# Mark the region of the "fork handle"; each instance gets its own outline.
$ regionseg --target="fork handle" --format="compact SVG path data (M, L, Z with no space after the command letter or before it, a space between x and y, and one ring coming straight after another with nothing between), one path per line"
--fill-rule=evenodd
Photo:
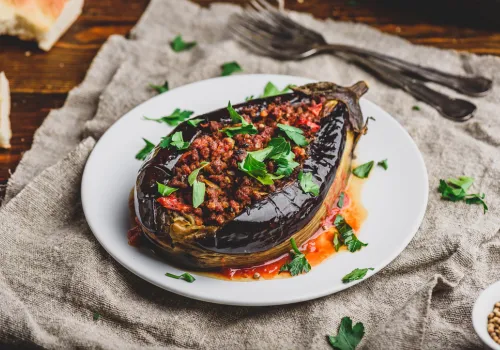
M472 117L477 108L473 103L462 99L455 99L431 89L419 81L401 74L398 70L379 64L378 62L354 55L339 54L339 56L358 63L372 71L384 81L389 84L395 86L404 90L417 99L422 101L434 107L440 114L449 119L460 122L466 121Z
M351 54L355 54L364 56L373 60L377 60L379 64L385 65L389 67L394 68L413 76L442 85L469 96L482 96L492 89L492 80L479 76L472 77L460 76L447 73L431 68L421 66L393 57L387 55L364 49L346 45L332 44L319 46L317 50L326 51L343 52Z

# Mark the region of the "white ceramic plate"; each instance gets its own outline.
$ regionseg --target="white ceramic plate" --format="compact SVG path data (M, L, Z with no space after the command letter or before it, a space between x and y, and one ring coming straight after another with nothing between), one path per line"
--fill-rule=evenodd
M84 173L82 183L82 201L85 214L91 229L104 248L121 264L140 277L164 289L192 298L222 304L256 306L286 304L308 300L331 294L353 286L359 282L343 284L340 279L355 268L372 267L376 269L368 275L376 273L398 256L414 236L424 216L428 197L428 181L426 168L422 156L408 133L388 114L379 107L365 99L361 99L361 107L365 117L372 116L377 120L371 122L368 134L362 137L357 149L358 163L388 159L389 169L385 171L379 167L374 168L362 192L362 201L368 212L368 217L358 233L359 238L370 245L353 254L348 252L337 254L313 269L310 273L292 278L250 282L224 281L192 273L197 279L192 283L165 277L166 271L176 274L183 273L145 250L137 249L128 245L126 234L129 228L128 197L141 163L133 157L144 146L142 136L156 143L172 129L168 126L144 120L143 116L156 118L170 113L176 108L193 110L198 115L226 106L229 99L234 104L244 101L246 96L261 94L266 83L270 81L281 88L289 84L299 85L312 82L305 78L277 75L236 75L202 81L177 88L157 96L135 108L120 119L102 136L89 158Z
M491 349L500 350L500 345L495 342L489 335L487 330L488 318L488 314L492 312L495 303L500 302L500 280L482 291L474 305L472 313L472 320L474 328L476 332L483 342L485 344Z

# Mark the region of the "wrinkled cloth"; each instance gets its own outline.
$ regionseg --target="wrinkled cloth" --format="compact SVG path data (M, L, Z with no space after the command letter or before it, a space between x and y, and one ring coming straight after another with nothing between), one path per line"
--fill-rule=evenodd
M365 349L467 349L480 347L481 343L472 327L471 312L474 301L483 289L500 278L500 59L414 45L361 24L317 20L306 14L290 13L293 18L323 34L328 41L359 46L453 73L482 75L495 79L494 91L484 98L469 98L479 106L475 118L463 124L447 121L431 108L399 90L389 87L355 66L327 54L298 62L280 62L249 53L230 38L226 24L231 15L241 10L238 6L217 4L209 8L202 8L185 0L153 0L128 39L112 35L96 56L83 83L71 91L64 106L51 112L35 135L32 149L26 153L8 185L6 198L0 210L0 345L62 349L80 347L112 349L160 348L229 349L329 349L325 335L336 334L341 318L347 316L365 325L366 333L360 346ZM163 290L130 273L101 248L88 226L81 208L80 185L85 162L95 143L111 124L132 108L156 94L147 84L169 81L171 88L220 75L220 64L236 60L247 73L275 73L301 76L348 85L360 80L369 81L370 90L366 97L394 115L416 142L425 159L429 175L429 203L423 223L412 241L399 257L370 279L337 294L298 304L273 307L241 307L216 305L185 298ZM466 174L475 178L474 191L486 193L490 211L484 216L481 206L442 201L436 190L440 179ZM199 44L190 51L174 53L168 42L179 33L187 40L196 40ZM98 321L93 320L94 311L102 315ZM455 96L453 92L433 86ZM418 103L420 111L411 109Z

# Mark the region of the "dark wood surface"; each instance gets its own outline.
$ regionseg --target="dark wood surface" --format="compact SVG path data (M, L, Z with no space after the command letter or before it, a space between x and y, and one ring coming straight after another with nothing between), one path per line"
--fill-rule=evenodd
M34 133L51 109L62 107L69 90L81 82L93 58L101 46L111 34L127 34L141 15L150 0L86 0L83 12L77 21L59 41L51 51L47 53L38 49L35 43L22 41L9 37L0 37L0 71L5 71L11 85L12 108L11 117L13 131L12 148L8 150L0 150L0 198L2 198L3 186L19 162L23 153L31 147ZM336 20L366 23L388 33L398 35L414 43L484 54L500 55L500 34L497 23L498 6L492 0L475 1L473 8L469 1L449 0L441 0L412 2L395 0L286 0L286 8L310 13L319 18L331 18ZM194 0L205 7L216 1L208 0ZM221 2L244 4L245 0L221 0Z

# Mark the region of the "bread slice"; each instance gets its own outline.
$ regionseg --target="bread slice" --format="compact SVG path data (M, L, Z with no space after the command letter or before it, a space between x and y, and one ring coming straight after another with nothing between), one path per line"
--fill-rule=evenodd
M37 40L40 48L48 52L54 44L76 19L80 15L83 5L83 0L0 0L0 34L5 34L17 36L24 40Z
M11 148L10 141L12 135L10 121L9 117L10 111L10 97L9 84L4 72L0 72L0 148Z

